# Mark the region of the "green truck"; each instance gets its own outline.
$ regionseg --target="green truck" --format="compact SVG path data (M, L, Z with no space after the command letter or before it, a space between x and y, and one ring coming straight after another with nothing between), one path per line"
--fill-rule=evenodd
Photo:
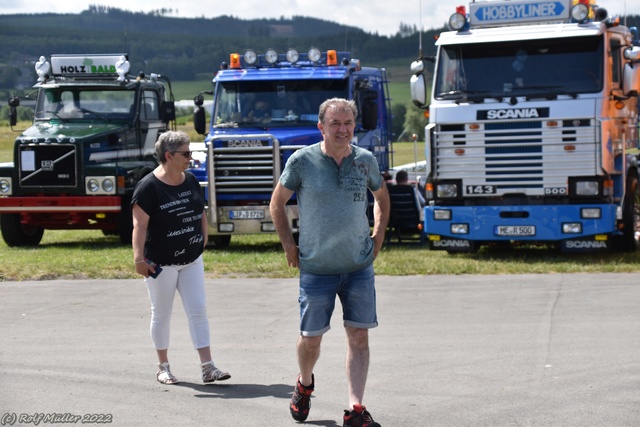
M33 124L16 138L13 149L13 162L0 163L0 230L4 241L10 246L38 246L46 229L97 229L108 235L118 235L122 243L130 243L132 232L130 201L136 183L158 165L154 155L154 145L159 134L175 127L175 107L170 80L165 76L155 74L130 76L127 54L52 55L50 61L43 57L34 65L39 79L34 87L37 91ZM16 108L20 103L20 97L9 97L11 127L16 126Z

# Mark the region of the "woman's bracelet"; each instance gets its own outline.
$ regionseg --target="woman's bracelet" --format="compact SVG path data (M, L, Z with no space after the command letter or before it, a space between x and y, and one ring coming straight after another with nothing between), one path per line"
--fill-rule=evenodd
M134 261L135 264L143 263L147 261L145 260L142 260L138 261Z

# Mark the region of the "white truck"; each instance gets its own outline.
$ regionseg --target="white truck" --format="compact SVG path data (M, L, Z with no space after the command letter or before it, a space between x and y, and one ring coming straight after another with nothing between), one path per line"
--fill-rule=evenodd
M424 211L424 229L432 249L454 251L474 251L485 245L509 245L515 243L541 243L559 248L564 251L635 250L640 232L638 172L638 93L640 89L640 50L637 30L620 25L619 19L609 18L606 10L584 0L574 4L569 0L474 1L468 11L461 5L449 20L451 31L440 34L435 58L420 58L412 64L411 92L415 104L429 110L429 123L426 127L426 183L427 205ZM431 98L427 101L427 63L430 59L435 62Z

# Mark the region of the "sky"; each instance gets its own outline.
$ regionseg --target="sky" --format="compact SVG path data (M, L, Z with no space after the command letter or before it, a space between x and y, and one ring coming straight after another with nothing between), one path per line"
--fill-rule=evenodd
M25 0L0 0L0 14L35 13L77 13L88 9L89 5L103 5L133 12L148 12L165 8L174 10L169 16L191 18L212 18L225 15L247 20L261 18L290 18L294 16L313 17L356 27L368 32L386 36L394 35L398 32L401 23L426 30L443 27L458 5L468 5L471 0L301 0L233 0L229 1L175 0L90 0L61 1ZM610 16L627 14L640 16L640 0L599 0L598 4L608 10Z

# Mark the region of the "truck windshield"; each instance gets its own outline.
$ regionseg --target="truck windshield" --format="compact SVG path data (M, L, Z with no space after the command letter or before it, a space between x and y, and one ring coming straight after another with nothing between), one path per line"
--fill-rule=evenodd
M48 120L52 119L71 120L100 120L129 119L133 111L135 92L130 90L115 90L78 87L57 87L43 89L38 97L35 115L35 120Z
M286 126L313 126L317 123L319 106L324 100L334 97L348 97L348 80L287 80L280 81L219 82L217 86L214 113L215 120L214 127L262 127L267 123L269 127Z
M482 100L486 98L500 98L509 96L550 97L565 94L575 96L579 93L595 93L601 91L603 86L603 36L598 36L531 40L468 44L444 45L441 49L434 94L436 99L453 99Z

